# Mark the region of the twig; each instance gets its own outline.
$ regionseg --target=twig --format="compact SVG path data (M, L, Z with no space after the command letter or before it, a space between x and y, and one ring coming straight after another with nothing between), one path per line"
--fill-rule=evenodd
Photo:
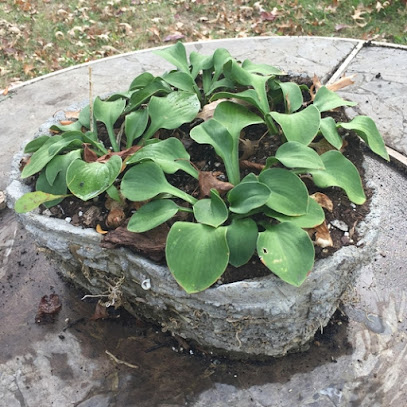
M93 128L93 100L92 77L92 70L91 66L88 66L89 87L89 103L90 123L90 130L92 133L94 129Z
M105 352L112 360L118 364L122 364L129 367L134 369L138 369L139 367L139 366L132 364L129 363L125 361L119 359L107 350Z

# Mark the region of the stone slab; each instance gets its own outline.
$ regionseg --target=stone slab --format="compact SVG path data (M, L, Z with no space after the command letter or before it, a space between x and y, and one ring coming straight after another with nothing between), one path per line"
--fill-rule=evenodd
M346 109L350 117L360 114L368 115L374 119L385 140L386 144L407 157L407 78L405 73L407 66L407 49L397 48L389 48L382 46L363 47L353 59L346 70L346 75L356 74L355 84L340 92L343 97L358 102L358 106L354 109Z

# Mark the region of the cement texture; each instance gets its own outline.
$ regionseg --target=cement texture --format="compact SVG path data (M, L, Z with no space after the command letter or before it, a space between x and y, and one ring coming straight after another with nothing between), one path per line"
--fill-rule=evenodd
M407 49L372 44L368 47L361 41L318 38L260 38L219 41L190 44L187 49L209 53L218 47L227 47L233 56L272 64L293 74L316 74L325 82L339 73L360 72L354 85L342 93L349 99L362 102L358 107L361 114L377 114L376 120L390 147L400 153L397 167L372 157L367 158L370 174L378 186L378 198L383 211L375 261L363 269L353 290L340 309L349 322L338 313L323 335L318 335L308 352L254 362L235 362L209 355L202 357L199 351L151 324L122 314L121 319L91 320L96 299L81 300L83 294L58 278L59 264L48 260L45 252L38 249L9 209L0 212L0 284L1 291L0 326L0 406L94 406L225 407L346 406L401 407L407 405L407 331L406 286L407 245L405 147L407 137L403 113L407 107L404 89L406 81L401 67L407 66ZM0 136L2 144L0 167L0 191L8 184L11 158L49 116L88 96L88 66L79 66L20 85L0 100ZM126 88L134 76L145 70L161 72L168 67L149 51L141 51L92 63L95 95ZM53 324L35 324L35 317L41 297L55 292L60 296L62 307ZM392 94L377 86L380 78Z

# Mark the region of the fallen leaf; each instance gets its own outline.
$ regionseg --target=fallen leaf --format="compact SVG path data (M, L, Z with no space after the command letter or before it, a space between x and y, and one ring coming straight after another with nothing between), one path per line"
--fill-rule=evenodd
M353 79L354 78L356 77L356 74L354 74L350 76L345 76L343 77L331 84L328 84L327 87L330 90L335 92L336 91L351 85L355 83Z
M247 169L254 170L260 172L265 168L265 165L263 164L252 162L248 160L240 160L239 163L241 169Z
M331 212L333 211L333 203L331 199L326 195L320 192L317 192L309 196L313 199L322 207L326 209Z
M100 234L106 234L109 232L104 230L103 230L100 224L97 224L96 228L96 232Z
M84 147L83 156L84 161L88 163L96 162L98 159L98 157L96 153L90 148L90 144L88 143L84 143L83 146Z
M218 180L216 176L221 174L213 173L209 171L199 171L199 177L200 197L210 196L210 189L216 189L221 195L227 192L232 189L234 185L228 182Z
M349 25L345 24L338 24L336 25L335 26L335 31L339 32L340 31L344 29L351 28Z
M70 119L78 119L80 114L80 111L66 111L65 114L65 116L67 120Z
M106 307L102 305L98 302L96 305L94 313L90 319L91 320L93 321L101 319L105 319L109 317L109 315Z
M63 125L69 125L73 123L73 121L71 120L60 120L60 124Z
M50 296L46 295L42 297L40 301L35 319L35 323L50 323L54 322L54 318L56 314L61 310L62 305L57 294L51 294Z
M263 11L260 14L262 20L267 21L273 21L277 18L278 14L277 8L274 8L271 12Z
M24 64L23 69L24 72L27 76L34 68L35 67L31 64Z
M258 148L259 144L257 140L255 141L248 139L240 139L239 148L241 152L242 150L242 154L240 158L241 161L244 161L251 157L256 151L257 147Z
M208 104L204 105L203 109L198 113L197 118L201 119L205 121L209 120L209 119L213 118L214 113L217 106L222 102L228 100L226 99L219 99L217 100L212 102Z
M175 32L175 33L168 35L165 38L164 36L163 42L177 41L178 40L185 38L185 37L186 36L179 32Z
M315 232L315 244L323 248L329 247L333 247L333 242L325 220L322 224L314 228Z
M5 96L9 93L9 88L7 87L2 91L2 95Z
M123 150L118 152L110 152L98 158L97 161L100 162L104 163L108 161L113 155L117 155L121 157L123 161L124 160L133 154L141 148L141 146L133 146L128 149Z

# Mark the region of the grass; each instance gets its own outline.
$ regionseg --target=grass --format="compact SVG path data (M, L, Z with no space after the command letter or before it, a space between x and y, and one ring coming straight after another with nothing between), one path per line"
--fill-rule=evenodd
M298 35L333 36L392 42L407 45L407 0L374 1L346 0L287 0L273 1L259 0L97 0L0 0L0 89L60 69L99 58L134 50L165 44L170 44L177 40L188 41L267 35Z

